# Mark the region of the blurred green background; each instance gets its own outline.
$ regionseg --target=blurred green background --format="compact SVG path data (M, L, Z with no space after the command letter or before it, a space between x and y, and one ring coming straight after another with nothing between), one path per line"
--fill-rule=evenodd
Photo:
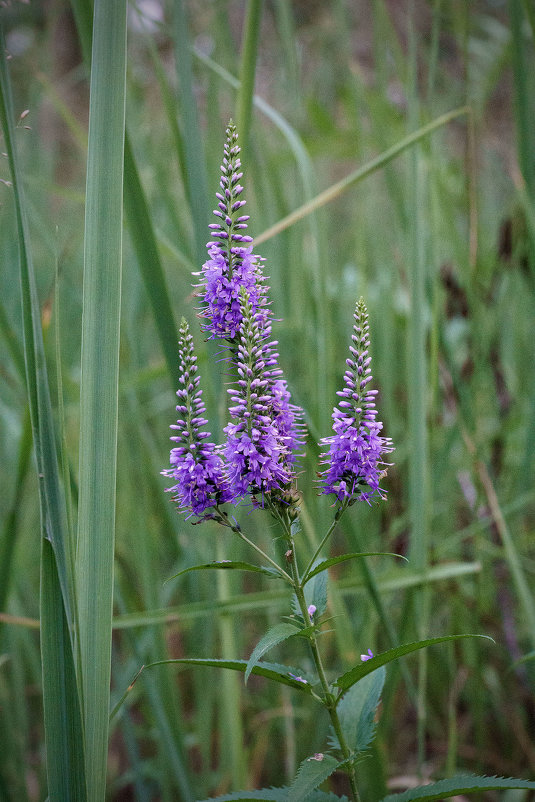
M295 401L304 407L310 436L298 488L303 492L303 554L319 541L332 511L315 484L319 438L329 434L331 411L343 376L355 300L362 294L369 308L374 377L383 429L396 445L385 504L353 507L335 535L332 550L389 550L407 555L408 565L380 559L337 569L329 598L334 631L323 640L331 671L348 669L369 646L377 652L399 641L460 632L488 633L497 642L473 641L438 648L389 670L376 747L359 768L366 801L417 779L463 771L529 777L535 775L535 669L534 530L535 366L535 13L530 1L265 0L262 13L254 77L256 98L242 156L251 232L266 263L282 363ZM242 547L214 523L196 527L176 513L159 472L167 466L177 366L161 344L168 309L154 296L153 263L125 198L114 636L111 703L118 702L142 664L166 657L218 656L247 658L267 626L289 611L287 595L268 579L190 575L167 582L179 569L197 562L244 557ZM192 271L201 269L228 118L244 118L236 102L247 4L232 0L176 3L141 0L130 5L127 122L129 140L147 201L175 321L188 317L196 342L213 432L218 438L226 421L224 376L197 324ZM63 416L74 508L77 486L85 172L89 84L75 17L67 1L11 2L2 11L18 122L17 137L28 197L33 252L58 426ZM109 799L176 800L289 782L300 760L324 746L328 721L284 688L215 672L159 667L143 672L111 725ZM32 802L46 797L39 644L39 505L29 440L13 201L5 162L0 184L0 513L0 799ZM467 110L280 233L270 237L269 227L442 113L467 106ZM282 546L267 516L236 513L247 530L274 555ZM178 28L191 50L191 73L175 60L174 40ZM273 658L307 666L308 655L284 644ZM331 790L344 794L345 786L332 779ZM57 390L60 367L63 411Z

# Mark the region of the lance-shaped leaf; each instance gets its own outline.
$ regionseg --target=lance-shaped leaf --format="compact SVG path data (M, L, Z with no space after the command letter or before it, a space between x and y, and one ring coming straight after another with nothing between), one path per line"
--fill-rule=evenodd
M247 663L244 680L246 684L253 668L264 654L270 649L287 639L298 634L300 630L295 624L287 623L282 622L276 625L269 630L261 639L253 651Z
M223 795L203 801L204 802L288 802L288 794L290 790L288 787L275 788L247 791L241 791ZM307 797L307 802L350 802L346 796L339 796L333 793L325 791L313 790Z
M376 556L387 556L396 557L405 560L407 559L401 555L395 553L381 552L367 552L363 553L347 553L323 560L316 565L303 579L303 584L306 584L311 578L333 566L352 559Z
M344 761L340 762L330 754L318 753L306 759L301 763L295 779L289 791L287 798L287 802L301 802L339 767Z
M241 561L234 561L216 561L190 566L173 575L170 579L172 579L190 572L195 571L215 569L232 570L241 570L260 573L273 577L278 577L279 573L274 569L268 567L260 566Z
M351 687L362 678L376 670L381 666L385 665L403 656L430 646L447 642L459 640L467 638L481 638L494 642L490 636L469 634L461 634L431 638L419 641L393 648L368 660L360 665L356 666L339 677L334 683L340 690L339 698Z
M263 662L254 666L251 673L300 690L312 694L311 685L316 684L315 680L300 670L289 666L279 664ZM208 666L228 669L245 673L247 666L247 661L204 658L180 658L158 661L148 664L145 668L168 664L175 664Z
M478 793L483 791L513 789L535 790L535 782L520 779L478 776L470 775L468 776L458 776L427 785L410 789L402 793L389 795L382 800L382 802L417 802L421 800L432 801L470 793Z

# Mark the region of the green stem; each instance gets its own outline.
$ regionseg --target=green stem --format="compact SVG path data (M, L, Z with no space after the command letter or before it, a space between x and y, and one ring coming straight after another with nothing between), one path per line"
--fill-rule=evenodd
M318 556L333 532L341 517L348 505L348 500L344 498L344 500L336 512L333 521L324 537L314 553L303 575L303 584L306 584L308 576Z
M315 666L323 691L323 697L322 702L327 710L343 756L347 763L346 773L347 773L354 802L361 802L357 784L355 768L351 760L351 751L348 746L342 729L336 708L337 700L330 690L318 645L315 632L312 632L309 641ZM295 548L288 525L285 534L292 543L291 554L291 561L292 579L297 600L306 626L312 627L313 623L309 614L303 586L303 581L306 576L306 571L303 579L299 577ZM333 529L336 522L336 516L331 529ZM323 538L322 545L327 539ZM346 508L339 507L339 511Z
M289 583L293 585L293 579L285 570L272 559L258 546L245 535L240 527L230 521L228 514L217 505L216 504L215 509L220 517L220 523L229 528L240 537L240 539L253 549L277 571L282 578Z

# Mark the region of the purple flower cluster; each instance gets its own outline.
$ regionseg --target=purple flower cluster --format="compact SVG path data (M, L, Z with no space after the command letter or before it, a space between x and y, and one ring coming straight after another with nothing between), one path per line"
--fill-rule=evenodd
M239 213L243 206L239 152L235 127L231 122L227 129L216 215L218 222L211 225L213 240L208 243L209 258L200 272L201 282L198 287L203 304L200 314L210 339L219 338L227 340L231 364L236 380L230 394L230 423L225 427L226 443L218 446L206 441L210 434L201 430L206 423L191 335L184 320L181 330L180 349L182 376L178 410L181 417L174 427L180 434L173 438L179 445L171 451L171 469L164 472L177 481L172 488L181 507L202 517L206 509L227 501L237 502L250 493L254 502L263 506L266 493L286 504L293 504L296 500L290 492L294 479L295 452L303 447L304 436L301 410L291 402L289 390L278 365L277 342L271 339L271 316L261 266L262 259L251 252L251 238L243 233L247 226L248 216Z
M228 392L230 421L224 429L226 442L219 446L209 441L196 361L191 334L184 319L180 330L181 388L177 391L179 420L173 427L179 433L171 439L178 444L171 450L171 468L163 472L177 483L168 490L175 493L180 508L202 517L211 517L204 511L225 502L237 502L249 494L256 505L263 506L267 494L273 502L291 506L296 515L298 497L294 488L296 455L304 446L304 429L301 409L292 403L288 387L278 363L277 342L271 338L272 317L261 267L262 259L252 253L250 237L243 233L249 216L240 214L243 206L239 152L235 127L231 122L227 128L216 214L218 222L211 225L213 239L208 244L209 258L203 266L198 287L203 304L200 314L210 339L226 339L234 381ZM322 439L319 445L327 449L322 455L321 493L334 495L343 504L385 496L379 485L386 466L381 457L393 450L391 440L380 435L382 424L376 420L375 391L367 388L372 378L370 369L368 315L361 298L355 308L352 342L339 403L333 412L333 435Z
M224 465L215 445L207 440L211 435L202 429L206 426L205 410L195 356L193 349L193 341L187 322L183 318L179 332L180 380L181 386L177 392L179 403L176 408L180 418L170 427L179 433L170 439L178 444L170 452L171 468L162 472L175 480L176 484L167 489L174 493L181 510L188 510L197 515L202 515L206 509L229 500L230 496L224 473Z
M376 421L375 396L378 391L366 389L372 378L370 367L368 314L364 302L361 298L356 305L350 358L346 360L347 369L344 375L345 388L337 393L342 399L333 412L333 429L335 434L320 441L320 445L329 447L329 451L321 456L326 469L322 473L322 493L335 495L339 501L370 500L375 494L384 499L384 492L379 486L386 464L381 459L383 455L394 450L390 438L379 436L383 423Z
M251 245L252 238L242 232L246 230L249 216L240 214L240 210L247 202L239 197L244 190L240 182L242 176L236 127L231 121L227 127L223 161L221 167L220 192L216 193L218 205L214 213L219 222L210 225L213 240L207 243L209 257L198 274L202 278L198 288L203 304L199 316L207 320L202 329L212 337L233 341L238 338L241 323L240 300L240 287L246 288L254 312L267 316L267 292L261 267L262 258L253 254Z
M270 340L271 326L264 319L261 312L254 312L246 291L243 287L240 293L240 311L242 319L234 364L238 377L235 386L229 390L231 404L229 410L232 421L224 430L226 435L225 457L228 469L228 480L232 495L236 500L247 494L260 495L284 488L289 485L294 477L291 466L295 459L292 449L302 445L300 429L299 409L290 403L289 393L277 362L276 342Z

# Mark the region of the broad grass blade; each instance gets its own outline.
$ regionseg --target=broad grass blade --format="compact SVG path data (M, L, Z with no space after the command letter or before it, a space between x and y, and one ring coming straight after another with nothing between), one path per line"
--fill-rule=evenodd
M126 56L126 0L96 0L94 12L85 226L83 295L79 506L76 566L83 707L89 799L98 802L105 797L108 734L116 483L116 459L121 288L123 176L125 114Z

